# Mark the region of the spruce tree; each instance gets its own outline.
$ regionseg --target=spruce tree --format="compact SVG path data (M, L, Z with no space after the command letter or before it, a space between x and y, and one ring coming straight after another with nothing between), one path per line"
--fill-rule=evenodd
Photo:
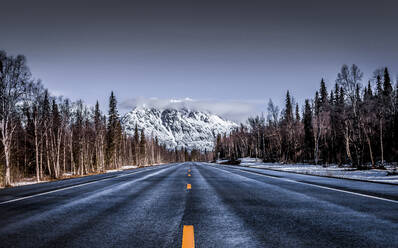
M384 71L384 76L383 89L383 93L386 98L387 101L390 100L391 94L392 96L392 91L393 91L391 82L389 74L387 67L386 67Z
M97 99L94 111L94 122L95 130L98 136L98 134L101 122L101 112L100 112L98 100Z
M373 97L373 93L370 81L368 81L368 85L369 86L365 87L364 94L364 100L371 100Z
M314 101L314 112L316 116L318 116L320 111L321 104L321 100L320 100L318 91L316 91Z
M291 97L289 91L287 91L285 101L285 114L284 118L286 122L290 123L293 119L293 117L292 102Z
M304 130L304 145L305 157L307 160L311 160L313 156L314 142L314 138L312 120L312 110L308 99L305 100L304 114L303 118Z
M56 134L61 127L61 119L57 104L54 99L52 102L52 121L53 133Z
M323 77L320 84L320 107L325 107L328 103L328 94L326 86Z
M296 104L296 108L295 111L296 121L299 122L300 120L299 106L297 102Z
M116 157L116 150L118 146L118 134L117 129L118 127L119 117L117 109L117 101L114 95L113 90L109 99L109 110L108 114L107 133L106 137L107 143L107 157L106 155L108 167L109 166L113 166L111 167L116 168L117 164Z

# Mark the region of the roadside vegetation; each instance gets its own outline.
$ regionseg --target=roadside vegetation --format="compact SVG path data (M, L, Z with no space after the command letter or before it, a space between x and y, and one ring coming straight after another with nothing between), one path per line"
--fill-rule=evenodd
M357 169L384 168L387 162L390 166L395 166L398 159L398 82L394 88L388 68L381 68L374 71L373 76L365 85L362 84L363 74L356 65L349 66L343 65L331 90L327 89L325 80L321 80L319 90L315 92L313 99L307 99L301 109L287 90L285 101L285 105L281 112L270 99L267 110L268 115L249 118L246 125L242 124L230 134L219 135L215 143L215 159L226 159L233 162L240 158L249 157L260 158L265 162L322 164L322 165L335 164L340 166L348 164Z
M143 130L135 129L134 135L129 137L123 129L117 107L117 101L113 91L110 95L107 115L101 112L98 101L94 107L89 107L80 100L73 102L66 98L52 96L39 80L34 80L28 67L26 58L21 55L15 57L7 55L5 51L0 51L0 160L0 186L12 186L24 179L31 182L37 182L104 172L108 170L121 169L125 165L142 166L163 163L204 159L202 154L197 151L188 152L187 150L169 150L163 145L159 144L157 137L146 137Z

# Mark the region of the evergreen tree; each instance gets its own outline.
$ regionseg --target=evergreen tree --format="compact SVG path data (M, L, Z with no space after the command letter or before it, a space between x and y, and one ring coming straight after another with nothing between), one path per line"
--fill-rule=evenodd
M43 103L42 104L42 118L45 123L45 125L47 128L49 124L50 112L50 106L48 90L45 90Z
M58 131L61 127L61 119L57 104L54 99L52 102L52 124L53 130L51 130L55 133L58 133Z
M293 120L293 115L292 104L292 100L289 91L287 91L285 101L285 111L284 120L289 123Z
M306 99L305 102L304 113L303 117L304 131L304 142L305 158L308 160L312 160L313 158L314 142L314 138L312 120L312 110L308 99Z
M119 140L118 139L118 131L119 117L117 109L117 101L114 95L113 90L109 99L109 110L108 114L107 133L106 137L107 143L107 153L106 151L107 157L106 155L107 161L106 159L107 164L113 168L117 168L117 149Z
M392 95L392 91L393 91L391 82L389 74L387 67L386 67L384 71L384 75L383 92L384 96L387 98L386 101L389 101Z
M364 100L371 100L373 97L373 93L370 81L368 81L368 85L369 86L365 87L364 94Z
M321 100L320 100L318 91L316 91L314 101L314 112L316 116L320 116L319 115L321 104Z
M296 107L295 111L296 121L300 121L300 116L298 103L296 103Z
M98 133L100 129L101 119L101 113L99 107L99 103L97 99L95 106L94 115L94 123L95 131Z
M320 100L319 98L320 102L318 103L320 103L320 107L325 107L328 103L328 94L326 86L323 77L320 84Z

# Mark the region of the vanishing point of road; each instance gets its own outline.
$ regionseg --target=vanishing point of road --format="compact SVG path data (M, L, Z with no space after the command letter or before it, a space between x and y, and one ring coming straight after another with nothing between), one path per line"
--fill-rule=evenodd
M226 166L203 163L186 162L124 171L0 190L0 247L207 247L385 247L398 247L398 186L392 185L313 176L234 166Z

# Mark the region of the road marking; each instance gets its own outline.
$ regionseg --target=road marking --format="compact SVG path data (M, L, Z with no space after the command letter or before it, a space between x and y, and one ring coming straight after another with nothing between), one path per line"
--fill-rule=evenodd
M260 173L251 172L246 170L239 169L240 171L252 174L259 175L266 177L272 178L295 183L307 185L324 189L351 194L369 198L374 199L390 202L398 204L398 201L390 199L374 196L360 193L344 190L334 188L323 186L318 185L304 182L302 182L290 179L271 176Z
M191 189L191 184L187 184L187 188L188 190Z
M141 171L134 172L120 175L112 177L108 177L101 179L71 186L69 186L59 189L48 191L36 194L23 197L17 198L10 200L2 202L0 202L0 205L19 201L39 196L46 195L52 193L58 192L66 190L83 186L91 184L108 180L126 176L143 172L147 171L151 171L156 169L165 168L163 167L157 167L157 168L141 170Z
M193 225L184 225L183 228L182 246L182 248L193 248L195 247L194 236L194 229Z

